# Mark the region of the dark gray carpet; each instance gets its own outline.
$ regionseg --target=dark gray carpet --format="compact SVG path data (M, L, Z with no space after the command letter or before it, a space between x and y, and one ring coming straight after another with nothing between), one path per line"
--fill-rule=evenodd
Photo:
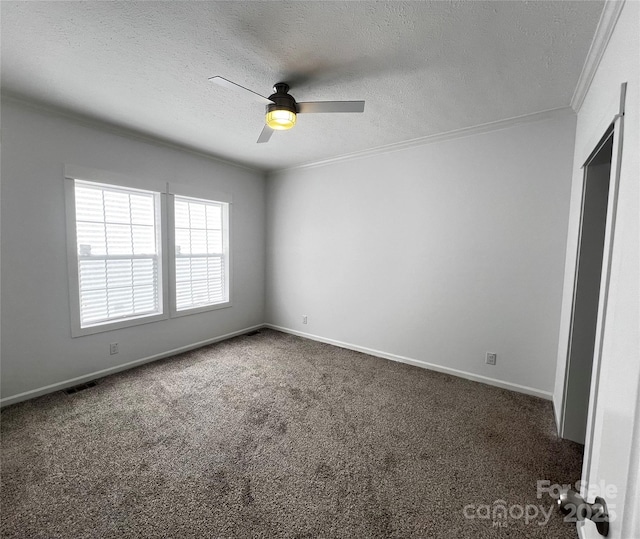
M542 516L526 525L517 508L496 528L492 519L466 519L462 509L469 504L543 505L547 510L553 500L536 498L536 479L568 484L579 479L582 447L556 438L550 403L539 399L263 329L259 335L237 338L99 380L97 386L69 397L61 392L5 408L2 412L2 537L37 538L90 538L133 537L183 538L316 537L393 538L575 537L575 526L564 523L555 510L546 526Z

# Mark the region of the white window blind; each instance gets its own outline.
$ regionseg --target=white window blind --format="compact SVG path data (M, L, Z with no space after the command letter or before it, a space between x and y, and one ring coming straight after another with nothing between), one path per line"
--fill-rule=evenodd
M160 274L159 193L76 180L74 184L80 318L80 324L82 328L141 317L162 314L162 308Z
M227 203L185 197L175 195L174 200L175 278L175 299L176 311L181 311L224 303L228 302L228 248L227 244L228 230Z

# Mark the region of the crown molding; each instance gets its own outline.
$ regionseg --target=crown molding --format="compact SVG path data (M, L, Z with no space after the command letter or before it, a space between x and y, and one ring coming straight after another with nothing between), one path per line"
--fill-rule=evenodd
M577 113L581 108L614 30L626 0L607 0L604 6L589 50L581 73L570 104L572 109Z
M107 122L78 113L26 98L3 90L0 95L2 102L14 103L39 112L67 119L84 126L98 129L131 139L153 144L176 150L226 165L254 172L258 172L264 175L266 169L234 161L186 145L182 145L165 139Z
M537 122L576 114L571 107L562 107L487 123L446 132L417 138L338 156L326 159L279 169L269 170L268 176L274 174L291 170L319 167L336 163L374 156L441 142L510 128L522 124Z

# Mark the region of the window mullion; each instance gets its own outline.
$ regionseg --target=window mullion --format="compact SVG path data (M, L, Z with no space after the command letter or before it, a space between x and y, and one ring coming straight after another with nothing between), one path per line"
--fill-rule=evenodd
M136 250L134 242L133 223L132 215L131 198L131 194L127 194L128 210L128 220L130 236L131 256L130 260L131 280L131 300L132 310L134 314L137 312L136 299L135 289L134 266L134 261L133 256Z
M194 302L193 291L193 228L192 224L191 211L192 203L188 203L189 229L189 255L190 253L189 262L189 291L190 303L192 306Z
M209 277L209 259L208 255L209 245L208 215L205 206L205 218L204 222L205 226L205 250L207 253L205 260L206 282L207 297L207 301L210 302L212 301L211 296L211 285Z
M110 296L111 298L109 283L109 246L107 230L107 223L105 195L105 191L101 190L102 210L102 215L104 232L105 252L106 256L105 261L105 272L106 274L105 289L106 312L109 319L111 316L111 305Z

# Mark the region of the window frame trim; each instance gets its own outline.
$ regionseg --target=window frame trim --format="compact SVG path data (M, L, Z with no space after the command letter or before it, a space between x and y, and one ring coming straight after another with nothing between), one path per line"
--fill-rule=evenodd
M78 167L65 166L65 176L64 180L67 242L67 266L69 301L70 325L72 338L100 333L169 319L168 259L167 250L164 246L163 238L167 237L167 222L166 194L160 189L131 187L137 183L135 180L128 181L118 175L93 171ZM158 314L142 315L129 317L125 319L103 322L93 325L82 327L80 312L79 265L76 225L75 188L75 180L116 186L125 189L152 192L159 195L158 222L156 233L160 236L158 257L159 267L158 291L161 296L160 306L163 311Z
M231 198L227 195L212 192L208 195L198 191L195 195L193 189L175 184L167 184L167 213L168 243L167 248L169 261L168 265L169 281L169 312L171 318L175 318L233 307L232 296L232 253L230 247L231 243L232 225L231 227L232 207ZM177 310L176 280L175 231L175 196L222 204L223 214L223 253L225 264L226 281L225 282L227 301L223 302L180 310ZM220 199L209 198L216 196Z

